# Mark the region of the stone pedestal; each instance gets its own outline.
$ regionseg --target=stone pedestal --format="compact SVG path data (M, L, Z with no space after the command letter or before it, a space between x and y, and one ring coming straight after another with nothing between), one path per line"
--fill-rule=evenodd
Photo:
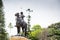
M20 36L12 36L11 35L10 40L29 40L27 38Z

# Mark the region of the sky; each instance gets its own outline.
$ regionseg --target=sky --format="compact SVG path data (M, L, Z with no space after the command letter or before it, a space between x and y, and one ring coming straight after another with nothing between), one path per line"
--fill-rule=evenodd
M24 12L25 18L24 18L27 23L27 18L28 12L26 11L29 7L32 11L33 9L33 12L30 12L31 17L31 21L29 22L31 22L31 26L35 25L36 24L42 25L41 26L42 28L46 28L53 23L60 22L60 0L3 0L4 7L5 19L5 24L7 28L10 22L11 22L13 26L14 28L12 30L13 33L12 34L14 33L17 34L15 33L16 29L15 31L16 27L14 27L15 25L16 20L14 19L16 19L15 14L15 13L19 12L19 14L22 10ZM9 30L8 28L7 30Z

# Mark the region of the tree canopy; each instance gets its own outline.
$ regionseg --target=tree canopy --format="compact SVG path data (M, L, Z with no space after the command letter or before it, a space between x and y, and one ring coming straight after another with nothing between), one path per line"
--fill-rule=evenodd
M49 31L48 29L49 34L49 38L50 37L54 40L56 40L54 39L60 40L60 22L52 24L49 26L48 27Z
M31 32L30 32L28 37L32 40L38 40L38 35L41 33L42 29L40 25L38 23L36 26L35 24L32 28Z

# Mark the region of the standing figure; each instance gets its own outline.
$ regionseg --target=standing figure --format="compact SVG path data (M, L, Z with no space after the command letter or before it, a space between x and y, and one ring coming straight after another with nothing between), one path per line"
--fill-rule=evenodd
M24 12L19 13L22 14L20 16L22 19L22 23L23 27L22 25L23 36L25 34L26 36L27 32L27 24L24 20L24 16L25 17L23 13Z
M25 15L24 17L23 12L19 13L22 14L20 16L22 20L22 24L24 21L24 19Z
M23 12L19 13L22 14L20 16L22 19L22 23L23 27L22 25L22 30L25 35L27 34L27 24L24 20L25 15L24 17Z
M15 14L16 18L16 24L18 34L17 32L18 35L20 32L20 25L22 24L21 20L23 20L19 17L19 13L17 13Z

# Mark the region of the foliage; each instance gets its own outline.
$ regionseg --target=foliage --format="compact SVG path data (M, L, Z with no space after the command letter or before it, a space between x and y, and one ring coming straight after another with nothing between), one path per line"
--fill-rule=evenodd
M32 28L32 30L37 30L41 29L41 26L37 24L38 25L34 25Z
M44 28L43 29L39 35L38 34L38 39L41 40L49 40L48 35L47 37L48 33L48 29Z
M53 24L48 27L48 29L49 35L48 35L51 39L52 37L52 40L56 39L59 40L60 38L60 22Z
M6 31L5 30L5 25L4 22L5 24L4 20L4 16L3 9L3 5L2 0L0 0L0 40L8 40Z
M3 5L2 0L0 0L0 8L4 6Z
M8 35L6 34L8 34L5 30L4 28L0 28L0 40L8 40Z
M60 22L52 24L51 25L47 27L50 28L60 29Z
M34 25L32 28L32 29L28 36L31 40L38 40L38 36L42 30L40 25Z

